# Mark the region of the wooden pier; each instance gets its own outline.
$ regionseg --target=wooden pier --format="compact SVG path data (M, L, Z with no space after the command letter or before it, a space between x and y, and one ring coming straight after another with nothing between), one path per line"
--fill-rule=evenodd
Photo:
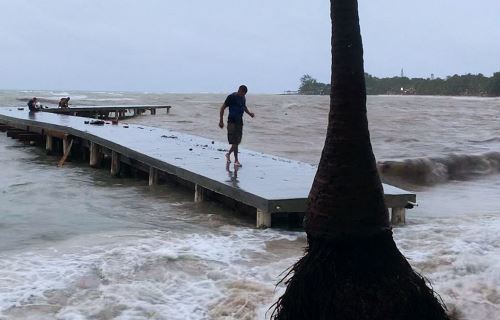
M84 159L92 167L107 167L113 177L128 173L140 173L148 178L150 186L163 181L171 181L192 188L196 202L212 199L245 211L251 211L255 214L257 227L271 227L276 218L300 221L306 208L307 197L317 168L312 165L275 156L242 149L240 156L244 166L239 169L227 164L224 155L227 150L227 144L204 138L163 129L137 125L113 124L107 121L43 112L30 112L13 108L0 108L0 131L6 132L10 137L44 146L48 153L61 154L62 158L59 164L63 165L66 157ZM416 202L416 195L384 183L385 200L387 205L391 210L391 220L393 224L405 223L405 208Z
M166 114L170 113L171 106L167 105L104 105L102 106L71 106L68 108L43 108L41 111L59 114L105 119L121 119L143 114L148 112L152 115L156 115L158 109L166 109Z

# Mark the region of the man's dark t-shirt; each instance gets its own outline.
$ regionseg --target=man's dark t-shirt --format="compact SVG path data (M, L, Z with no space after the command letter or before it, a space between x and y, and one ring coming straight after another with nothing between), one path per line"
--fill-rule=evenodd
M246 100L244 96L240 96L235 92L229 95L228 95L225 101L225 105L229 108L228 122L237 123L243 123L243 116L246 106Z
M36 111L36 100L34 99L30 99L27 104L29 108L30 111Z

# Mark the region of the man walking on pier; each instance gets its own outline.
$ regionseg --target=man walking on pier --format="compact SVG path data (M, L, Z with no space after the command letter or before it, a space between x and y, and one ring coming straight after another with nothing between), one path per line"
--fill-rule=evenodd
M234 153L235 165L237 167L242 166L238 159L238 145L240 144L242 136L243 120L243 114L247 113L250 117L254 118L254 114L247 109L245 96L248 90L245 85L241 85L238 90L238 91L228 95L220 110L220 118L219 127L223 129L224 125L223 118L225 109L229 107L229 113L227 121L228 142L231 146L228 152L225 156L228 163L231 163L230 157L232 152Z

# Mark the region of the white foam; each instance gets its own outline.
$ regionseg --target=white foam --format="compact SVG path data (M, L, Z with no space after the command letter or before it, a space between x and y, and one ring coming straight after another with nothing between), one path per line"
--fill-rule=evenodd
M398 246L407 257L412 265L424 275L430 279L435 289L449 306L456 307L463 313L466 319L494 319L500 312L500 236L498 232L500 228L500 217L496 215L482 215L484 216L432 219L426 221L422 220L403 228L395 228L395 236Z
M54 305L54 317L68 319L93 317L108 312L118 319L141 318L156 315L171 319L204 319L210 316L217 317L227 315L236 318L255 315L261 305L269 304L273 294L273 281L293 260L283 259L262 264L255 261L267 261L266 241L294 241L298 237L292 233L281 234L273 231L241 230L223 230L222 234L173 235L167 232L147 232L135 234L121 234L93 236L87 239L74 239L60 248L27 253L0 256L0 288L9 288L0 292L0 311L7 315L22 311L29 313L28 306L35 303ZM76 243L86 243L87 247L81 247Z

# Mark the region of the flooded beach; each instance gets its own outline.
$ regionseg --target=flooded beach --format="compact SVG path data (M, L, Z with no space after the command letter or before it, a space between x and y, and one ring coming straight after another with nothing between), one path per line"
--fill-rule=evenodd
M57 158L46 156L42 149L26 146L3 135L0 139L0 205L0 319L261 319L266 317L266 311L282 292L283 287L275 287L281 273L300 257L306 242L304 232L277 229L259 230L253 228L254 223L215 203L193 203L191 192L168 185L149 188L146 181L124 178L110 178L108 171L91 169L85 163L71 162L61 168L56 168ZM497 121L500 115L500 98L389 96L368 96L368 112L373 148L385 180L417 193L419 206L407 212L407 225L394 228L395 240L414 268L426 276L448 306L458 309L466 319L493 319L500 311L500 181L500 126ZM247 104L257 116L253 119L245 118L242 147L313 164L318 163L325 136L329 101L328 96L254 95L249 92ZM169 114L145 115L129 119L124 122L171 129L221 141L226 141L225 131L218 128L218 111L227 94L176 94L101 92L0 91L0 107L25 106L24 98L34 96L50 101L69 95L74 105L113 104L168 104L173 106Z

